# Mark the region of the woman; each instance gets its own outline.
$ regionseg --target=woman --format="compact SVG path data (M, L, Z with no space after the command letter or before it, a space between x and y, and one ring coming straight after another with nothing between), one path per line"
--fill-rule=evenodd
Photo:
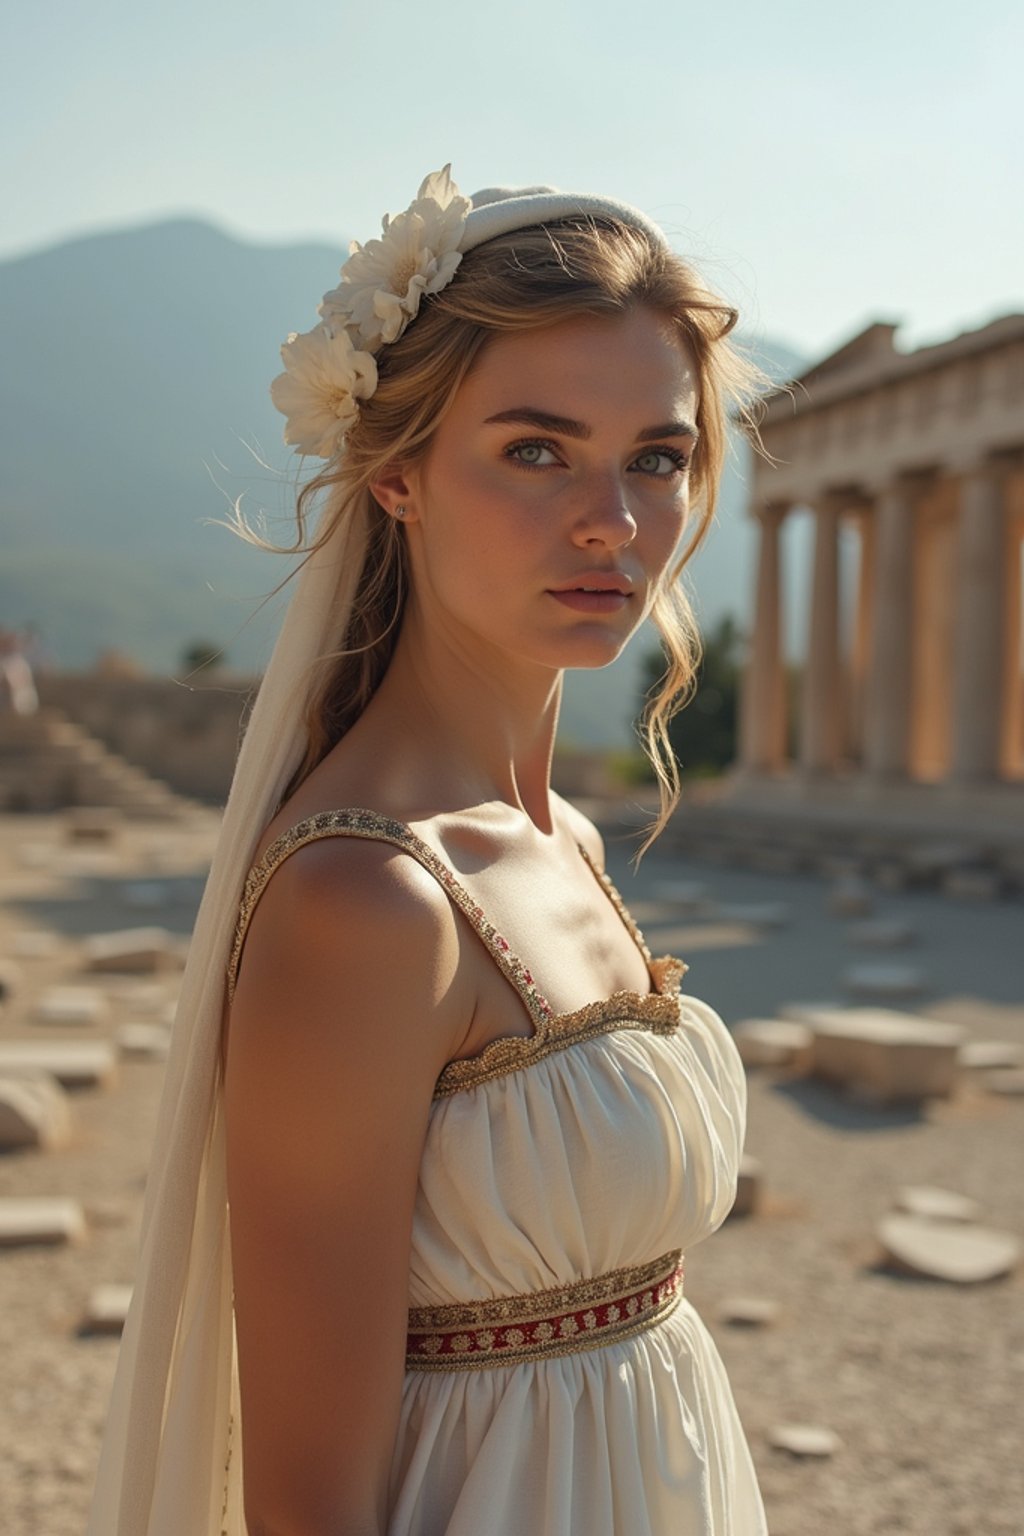
M300 538L309 497L325 496L321 523L245 739L186 974L146 1207L140 1273L125 1335L91 1529L126 1536L222 1531L260 1536L513 1536L763 1532L763 1515L748 1452L713 1343L682 1294L682 1250L722 1222L733 1199L746 1101L738 1055L716 1012L679 990L682 962L652 957L606 875L599 833L548 784L563 669L609 664L649 613L661 629L671 664L646 730L664 792L659 831L678 793L664 725L692 674L694 639L672 556L696 503L707 528L724 451L724 404L756 378L724 339L735 320L636 209L536 188L461 198L445 167L375 242L354 250L311 333L289 337L273 392L295 447L329 462L299 496Z

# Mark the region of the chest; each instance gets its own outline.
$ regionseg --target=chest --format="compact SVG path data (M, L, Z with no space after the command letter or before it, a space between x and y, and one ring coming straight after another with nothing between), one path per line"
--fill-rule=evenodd
M651 979L642 939L617 896L577 849L571 861L541 866L524 861L510 863L502 870L479 870L473 877L473 891L500 936L529 972L535 984L556 1015L567 1014L622 990L645 995L651 990ZM467 946L466 962L472 969L477 1006L470 1033L460 1054L475 1054L495 1038L531 1033L531 1019L522 997L495 964L489 950L479 943Z

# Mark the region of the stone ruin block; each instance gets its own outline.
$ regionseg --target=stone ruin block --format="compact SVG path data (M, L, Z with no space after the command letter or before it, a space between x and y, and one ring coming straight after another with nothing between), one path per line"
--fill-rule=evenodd
M165 1060L169 1054L170 1032L164 1025L150 1022L133 1022L122 1025L117 1032L117 1046L122 1058L132 1060Z
M750 1068L763 1067L780 1067L798 1074L810 1069L813 1051L813 1032L804 1024L791 1020L772 1018L745 1019L734 1026L732 1033L745 1066Z
M717 1314L719 1321L734 1327L757 1328L770 1326L778 1320L781 1310L779 1303L769 1298L750 1296L736 1296L726 1298L718 1307Z
M32 1244L58 1245L83 1242L87 1231L84 1212L78 1200L63 1198L15 1198L0 1198L0 1248Z
M91 973L155 974L164 971L180 969L181 957L174 940L167 930L159 927L145 927L94 935L85 940L84 967Z
M786 1452L795 1458L806 1459L816 1459L829 1458L841 1449L842 1442L834 1432L825 1426L808 1424L781 1424L771 1429L768 1436L769 1442L773 1447Z
M20 1149L55 1150L67 1145L71 1132L71 1114L67 1094L52 1074L38 1070L28 1070L19 1075L0 1074L0 1151Z
M95 1287L90 1294L80 1327L80 1332L88 1334L118 1335L122 1332L132 1298L133 1288L131 1284L115 1284L107 1283Z
M8 1002L21 990L24 978L21 968L11 961L0 958L0 1004Z
M902 1186L897 1192L895 1203L898 1210L919 1219L947 1222L975 1222L982 1214L982 1209L977 1201L960 1193L926 1185Z
M75 842L109 842L115 838L121 826L121 816L116 809L105 807L74 807L65 812L64 821L66 833L69 840Z
M102 992L86 987L55 986L47 989L40 995L35 1006L33 1016L39 1023L62 1025L101 1025L108 1021L110 1014L109 1000Z
M139 1016L152 1017L163 1014L168 1000L168 987L165 980L159 979L122 983L118 989L118 998L123 1005Z
M1021 1243L1013 1234L957 1221L952 1222L924 1219L909 1215L890 1214L879 1223L877 1235L888 1264L899 1271L919 1277L952 1283L973 1284L994 1280L1010 1273L1021 1260Z
M978 1039L966 1041L959 1051L960 1064L966 1070L980 1073L1024 1067L1024 1049L1014 1042L997 1040Z
M892 1010L854 1008L818 1012L807 1019L814 1035L811 1071L817 1076L881 1103L951 1096L959 1082L959 1052L965 1036L962 1027Z
M103 1041L55 1041L17 1040L0 1042L0 1075L7 1077L43 1072L51 1074L63 1088L94 1088L111 1086L117 1078L117 1058L113 1046Z
M758 1159L744 1153L741 1159L738 1177L736 1198L729 1213L730 1217L749 1216L755 1212L760 1202L762 1179L762 1167Z

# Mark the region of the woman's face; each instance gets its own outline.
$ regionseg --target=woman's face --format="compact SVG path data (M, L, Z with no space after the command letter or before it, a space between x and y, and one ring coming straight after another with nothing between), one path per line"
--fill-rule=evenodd
M432 630L440 624L455 643L494 648L506 664L513 655L549 668L604 666L614 660L646 614L687 519L689 482L687 465L696 443L697 372L692 353L667 319L639 306L619 318L576 318L538 331L499 337L489 344L459 391L424 460L404 476L405 519L418 617Z

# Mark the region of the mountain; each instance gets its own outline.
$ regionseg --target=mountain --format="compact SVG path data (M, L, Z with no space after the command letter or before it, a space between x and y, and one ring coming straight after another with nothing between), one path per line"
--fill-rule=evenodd
M126 651L151 670L173 671L187 642L212 639L236 669L264 666L282 613L283 597L256 609L293 563L251 548L216 523L238 496L251 521L265 509L268 536L283 544L292 538L296 456L281 441L283 420L269 401L268 383L281 368L279 346L288 333L315 325L317 300L333 283L346 250L322 244L259 246L244 242L200 219L177 218L142 227L91 234L0 263L0 344L7 360L0 391L0 623L34 622L58 665L86 668L104 648ZM743 514L745 445L737 443L737 457L726 470L714 536L692 567L705 624L729 610L745 623L752 592L752 539ZM581 745L621 739L634 708L641 641L619 663L596 674L572 674L563 721L565 736ZM760 346L761 363L776 377L791 376L805 360L778 343Z

